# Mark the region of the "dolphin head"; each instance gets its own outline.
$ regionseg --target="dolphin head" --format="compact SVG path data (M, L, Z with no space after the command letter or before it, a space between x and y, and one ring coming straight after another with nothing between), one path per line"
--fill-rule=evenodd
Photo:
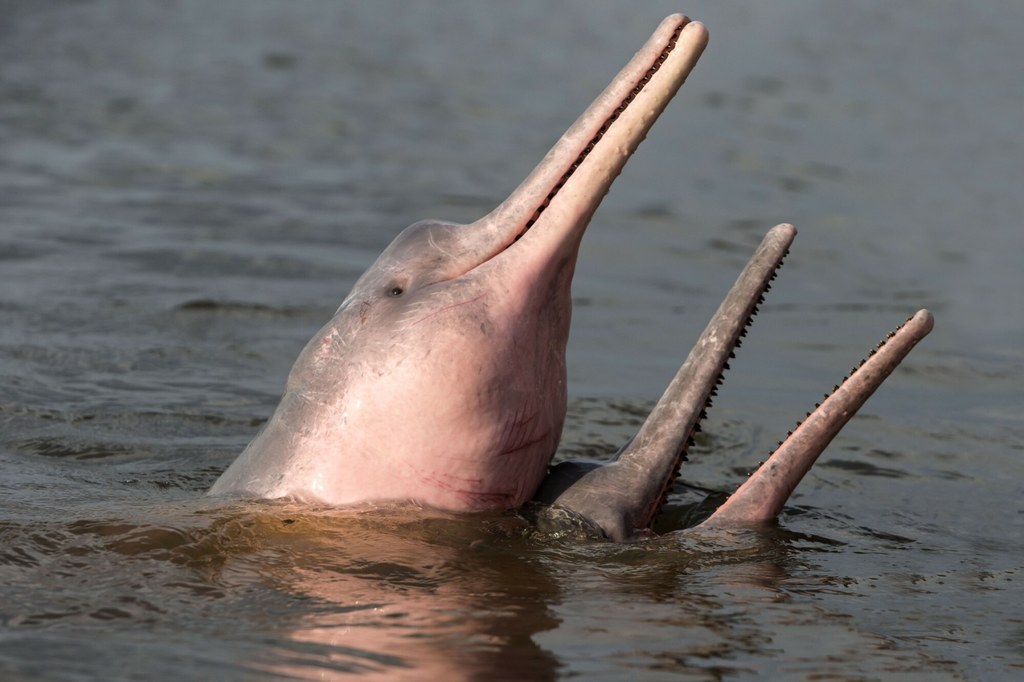
M566 408L565 352L570 312L569 289L577 244L558 245L552 258L525 239L482 239L490 226L487 220L466 226L424 220L404 230L359 280L331 320L307 344L290 373L282 401L269 425L249 448L263 450L269 443L286 456L288 476L260 496L289 496L339 504L388 499L408 499L442 508L471 509L516 507L533 494L558 443ZM277 463L251 469L261 477L282 472Z
M696 63L708 39L705 27L676 14L663 21L651 38L514 192L486 217L467 225L421 220L402 231L358 281L332 318L307 344L290 373L282 399L266 426L213 486L211 494L234 493L270 498L286 497L334 505L387 501L409 501L451 510L507 509L521 505L535 493L556 450L566 412L565 352L571 315L570 288L580 241L593 213L634 150Z

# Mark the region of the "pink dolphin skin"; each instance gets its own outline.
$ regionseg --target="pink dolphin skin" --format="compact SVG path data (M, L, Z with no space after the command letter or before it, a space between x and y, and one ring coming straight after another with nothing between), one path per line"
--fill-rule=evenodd
M331 320L308 343L291 369L280 404L266 425L212 487L209 494L292 500L331 506L407 502L454 511L513 509L535 498L544 503L548 521L566 516L605 537L624 541L649 528L677 474L686 449L730 356L796 233L790 225L772 229L641 430L614 462L604 467L560 465L549 472L566 415L566 349L571 313L570 289L580 242L591 218L615 178L696 63L707 43L706 27L678 14L664 19L647 42L505 202L476 223L461 225L431 220L418 222L401 232L356 283ZM771 520L832 437L931 327L931 315L922 310L818 408L706 525L733 525Z

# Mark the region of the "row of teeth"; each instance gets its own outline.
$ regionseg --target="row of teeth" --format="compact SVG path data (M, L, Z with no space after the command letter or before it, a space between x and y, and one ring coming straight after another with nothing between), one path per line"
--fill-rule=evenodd
M706 399L704 406L682 448L671 476L667 480L663 491L651 515L652 520L657 516L667 499L680 472L682 464L688 460L688 449L695 444L694 434L702 431L701 423L707 417L708 411L712 406L713 398L718 395L718 387L724 383L724 373L730 366L728 360L723 363L722 370L719 374ZM752 323L754 316L758 313L760 305L764 303L766 294L771 288L771 282L775 280L779 269L782 265L784 260L789 254L788 249L783 255L769 277L763 289L740 330L733 348L728 355L729 359L735 359L735 349L740 347L749 327Z
M707 416L707 411L712 406L713 398L717 395L718 387L724 382L724 371L729 369L729 363L726 362L714 385L711 389L701 412L682 449L673 475L668 479L665 489L653 513L655 517L667 499L683 462L687 461L688 448L695 444L694 434L701 431L701 423ZM913 319L912 315L902 324L880 341L876 345L860 363L852 368L847 376L838 384L834 385L832 392L824 394L823 401L831 397L872 357L909 322ZM735 348L740 347L754 316L759 311L759 305L764 302L764 294L770 290L772 281L776 278L778 269L782 265L781 261L774 271L739 333ZM794 430L787 433L787 439L802 425L803 420L797 421ZM814 411L806 412L805 419L809 418ZM768 457L773 456L775 449L768 452ZM815 404L815 410L822 406L820 402ZM778 442L777 447L781 447L785 440ZM729 358L735 358L734 352L730 352ZM764 464L763 460L754 471ZM755 472L750 471L748 477Z
M821 407L821 404L833 395L872 357L891 339L909 322L914 318L910 316L904 323L888 334L886 338L881 340L877 343L875 348L870 351L867 356L861 360L859 364L851 368L850 372L844 377L842 381L834 386L831 393L824 394L822 402L815 403L814 409L816 410ZM796 422L795 428L787 433L786 440L802 425L803 420ZM809 418L814 410L807 412L804 419ZM781 447L785 440L778 442L777 447ZM775 450L768 452L768 457L774 454ZM763 463L762 461L758 466L760 467ZM748 477L754 473L750 472Z
M620 116L659 69L675 47L683 26L681 26L675 30L666 46L653 64L615 110L602 125L598 131L555 185L533 215L527 222L524 229L515 237L516 241L531 228L558 192L564 185L605 134L611 125Z

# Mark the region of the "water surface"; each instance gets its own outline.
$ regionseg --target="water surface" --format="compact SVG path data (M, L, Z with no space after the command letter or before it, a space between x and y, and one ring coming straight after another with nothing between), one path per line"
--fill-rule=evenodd
M530 2L507 5L240 1L159 3L7 1L0 8L0 677L18 679L319 679L351 673L390 679L831 679L1012 680L1024 673L1024 492L1023 287L1024 144L1020 133L1023 12L1015 2L991 2L954 13L931 3L668 3ZM795 247L727 380L682 477L690 485L727 492L878 339L920 306L934 310L937 328L830 447L771 531L711 537L669 533L655 541L627 546L583 544L538 536L517 518L332 512L269 504L227 504L202 495L272 411L292 360L367 265L402 227L425 216L472 221L509 192L668 12L679 10L706 21L713 39L699 66L618 182L588 231L578 269L570 357L570 411L560 456L604 457L632 434L765 230L785 220L801 229ZM702 494L681 486L660 529L677 528Z

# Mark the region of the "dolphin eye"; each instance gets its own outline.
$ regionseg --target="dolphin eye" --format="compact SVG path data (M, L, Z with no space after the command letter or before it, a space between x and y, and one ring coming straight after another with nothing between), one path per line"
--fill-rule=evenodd
M402 287L398 286L393 286L388 292L391 297L397 297L402 295L404 291Z

